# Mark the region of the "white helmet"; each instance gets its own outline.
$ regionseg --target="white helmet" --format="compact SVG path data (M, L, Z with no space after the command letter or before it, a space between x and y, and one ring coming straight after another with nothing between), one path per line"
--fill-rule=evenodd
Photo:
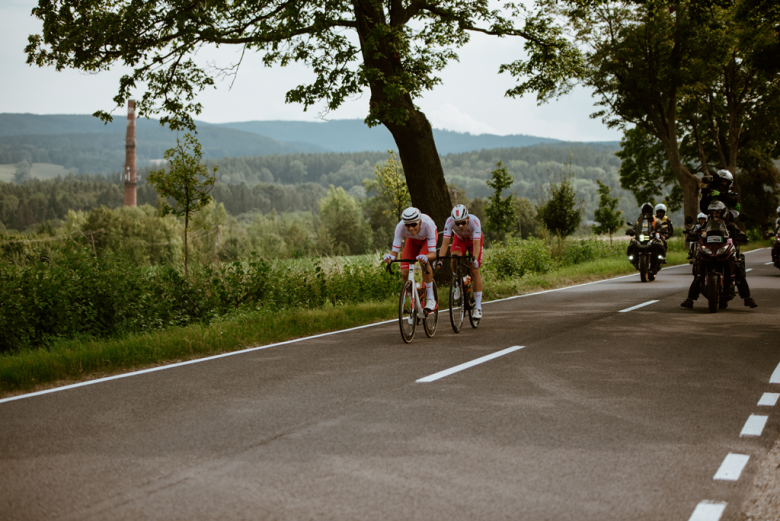
M723 202L719 201L714 201L709 204L708 208L708 212L712 213L712 212L716 211L721 212L721 216L726 210L727 212L727 208L726 206Z
M654 210L656 213L660 210L667 212L667 208L665 204L660 203L655 206Z
M703 213L701 212L697 215L697 219L707 219L707 216Z
M402 220L406 223L419 221L421 218L421 213L418 208L413 207L409 207L403 211L402 216Z
M469 216L468 211L466 207L462 204L458 204L452 209L451 216L456 222L465 220Z
M732 186L733 182L733 177L732 173L728 170L724 169L717 171L717 174L720 178L729 188Z
M778 215L779 217L780 215L780 206L779 206L776 211Z

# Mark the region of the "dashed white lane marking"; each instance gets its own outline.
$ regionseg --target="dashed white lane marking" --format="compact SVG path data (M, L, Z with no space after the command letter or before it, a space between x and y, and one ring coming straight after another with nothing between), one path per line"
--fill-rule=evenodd
M428 383L445 377L464 370L479 364L483 363L524 348L526 346L514 346L479 358L471 361L434 374L420 379L416 380L417 383Z
M717 502L706 500L700 502L697 506L688 521L718 521L721 517L727 505L725 502Z
M780 397L780 393L764 393L761 398L758 402L757 406L776 406L777 402Z
M744 271L748 272L753 270L751 267L750 269L747 269Z
M768 419L768 416L759 415L755 415L751 414L742 429L740 436L761 436L766 423Z
M624 312L628 312L648 305L658 302L658 300L653 300L637 305L618 311L622 313Z
M713 478L715 480L737 481L741 474L749 459L750 455L745 455L729 453L726 457Z
M769 263L764 263L764 265L771 265L775 263L772 262L767 262Z
M773 372L770 378L769 384L770 383L780 383L780 364L778 364L778 365Z

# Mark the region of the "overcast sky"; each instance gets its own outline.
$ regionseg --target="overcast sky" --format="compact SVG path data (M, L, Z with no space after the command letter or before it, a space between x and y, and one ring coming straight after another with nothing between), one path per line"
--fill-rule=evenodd
M471 42L459 51L460 62L450 64L442 73L443 84L416 101L436 128L474 133L523 134L577 141L619 140L621 134L588 117L594 111L593 100L587 91L580 89L559 101L538 107L534 98L514 99L504 97L504 92L514 84L511 77L497 74L499 64L512 61L521 53L522 40L474 35ZM0 90L0 113L71 114L88 114L100 109L112 110L121 70L89 75L75 71L59 71L27 66L24 51L28 34L40 32L41 23L29 14L36 0L2 0L0 8L0 65L3 75ZM318 121L318 109L303 112L301 105L284 103L284 92L312 77L305 67L296 65L271 69L263 67L257 55L246 57L231 90L229 81L217 82L217 89L204 91L199 98L205 109L197 119L213 123L255 120L285 120ZM338 110L327 115L328 119L365 118L369 95L347 102ZM237 57L233 49L223 48L198 57L202 60L217 61L220 66L231 64Z

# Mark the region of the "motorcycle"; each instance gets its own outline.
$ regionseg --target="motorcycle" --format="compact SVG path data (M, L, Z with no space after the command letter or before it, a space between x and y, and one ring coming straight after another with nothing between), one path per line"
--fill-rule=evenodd
M700 231L689 234L689 240L697 243L697 248L695 260L695 267L702 294L707 297L710 312L715 313L719 309L724 309L728 306L728 302L736 296L736 270L744 269L738 247L729 235L726 224L722 219L711 218Z
M640 273L641 282L653 281L660 270L664 261L663 250L663 244L658 233L653 228L652 221L645 218L641 218L636 225L630 222L625 223L633 228L626 231L627 235L634 237L631 241L629 249L633 247L634 255L629 255L629 260Z
M774 237L774 242L773 246L771 250L771 255L772 261L775 267L780 268L780 231L775 231L777 232L767 234L766 238Z

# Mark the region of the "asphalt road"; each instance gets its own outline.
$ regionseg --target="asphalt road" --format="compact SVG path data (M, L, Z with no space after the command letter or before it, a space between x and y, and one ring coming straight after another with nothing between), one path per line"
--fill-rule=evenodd
M396 322L27 398L0 402L0 520L181 519L345 519L708 520L737 518L757 468L779 434L778 406L758 405L780 391L770 378L780 362L780 271L769 265L768 249L747 254L750 286L760 307L751 310L735 299L727 310L710 315L702 298L691 311L680 307L691 279L687 266L663 270L655 282L643 284L634 276L486 304L481 328L452 334L446 312L440 315L440 331L430 340L420 331L411 345L402 343ZM524 347L428 383L417 380L515 346ZM658 301L626 312L620 312L651 300ZM753 424L753 435L740 435Z

